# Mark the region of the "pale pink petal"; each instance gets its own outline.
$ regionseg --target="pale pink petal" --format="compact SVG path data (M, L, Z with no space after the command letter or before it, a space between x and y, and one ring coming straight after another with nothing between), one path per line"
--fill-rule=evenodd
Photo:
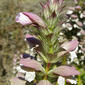
M12 85L25 85L26 81L20 79L16 77L15 77L10 80L11 84Z
M84 35L85 35L85 30L81 29L80 33Z
M36 85L53 85L47 80L42 80Z
M81 48L81 50L85 52L85 48Z
M35 36L28 34L26 34L26 38L28 38L35 37Z
M44 72L44 68L42 66L38 61L28 58L26 59L22 59L20 60L20 64L22 64L22 66L33 69L37 71L41 71Z
M30 12L23 12L23 14L27 16L27 18L28 16L30 20L34 23L39 25L40 26L45 27L45 24L41 18L35 14Z
M78 46L79 42L77 40L73 40L69 42L65 42L65 43L61 45L61 47L68 51L76 50L74 49Z
M74 68L76 67L71 66L73 67L69 66L60 66L56 68L53 70L53 74L54 73L61 76L66 76L79 75L81 73Z
M80 10L81 8L81 6L76 6L75 9Z
M83 23L79 21L77 21L76 24L81 27L83 26Z
M79 3L78 2L78 0L74 0L75 4Z
M70 16L74 19L78 18L78 16L74 14L73 14Z
M28 17L21 12L16 16L16 22L19 23L23 25L32 24L32 21L28 18L30 17Z
M59 3L61 6L64 0L59 0Z
M75 9L75 7L69 7L69 10L74 11Z

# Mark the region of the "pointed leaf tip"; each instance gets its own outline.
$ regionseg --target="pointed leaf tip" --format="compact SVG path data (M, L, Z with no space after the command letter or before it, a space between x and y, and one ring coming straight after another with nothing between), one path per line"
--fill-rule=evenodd
M74 68L76 67L71 66L73 67L69 66L60 66L56 68L53 70L53 73L57 74L61 76L67 76L78 75L81 73Z

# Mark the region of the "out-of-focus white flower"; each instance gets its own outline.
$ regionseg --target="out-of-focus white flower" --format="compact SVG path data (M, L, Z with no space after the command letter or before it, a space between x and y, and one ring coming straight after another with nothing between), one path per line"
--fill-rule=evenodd
M77 19L71 19L71 21L75 22L79 21L78 17Z
M65 22L64 24L63 22L62 27L65 28L66 26Z
M32 22L30 19L21 12L16 16L16 22L23 24L21 25L31 24Z
M72 29L72 27L68 27L68 30L71 31Z
M68 29L68 30L72 30L72 25L69 23L67 23L66 26Z
M81 60L84 60L85 56L81 56Z
M60 35L63 35L62 31L61 33L60 31Z
M26 72L25 79L26 80L30 82L34 80L35 78L35 72Z
M66 80L72 84L77 84L77 81L72 79L68 79Z
M81 33L79 32L78 31L77 36L81 36Z
M73 11L72 10L68 10L66 14L70 14L69 15L73 13Z
M81 50L79 50L79 53L85 53Z
M73 24L74 28L79 28L79 26L75 24L74 25Z
M79 47L82 48L83 46L79 44Z
M61 76L59 76L57 81L58 85L65 85L65 78Z
M83 18L83 14L81 12L80 17L81 18Z
M85 26L85 21L83 23Z

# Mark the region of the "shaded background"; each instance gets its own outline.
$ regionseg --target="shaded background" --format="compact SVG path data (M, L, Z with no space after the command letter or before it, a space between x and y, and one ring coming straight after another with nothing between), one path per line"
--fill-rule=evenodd
M9 79L13 76L13 59L16 53L17 57L20 57L20 54L24 52L27 48L26 44L24 40L24 33L28 31L25 31L21 25L15 22L15 18L17 13L24 11L28 11L33 12L39 15L43 12L41 12L41 7L39 3L41 2L45 3L43 2L46 2L46 0L0 0L0 85L10 85ZM74 5L73 2L74 4L73 0L66 0L67 7L71 5ZM67 2L68 1L70 2Z
M28 0L0 0L0 85L10 85L10 82L8 81L13 75L13 59L15 55L16 54L19 58L20 56L20 55L26 48L26 46L24 40L24 35L22 26L16 23L15 20L16 14L22 11L30 11L38 14L39 16L41 7L39 3L40 3L40 0L30 0L32 1ZM42 0L42 2L44 1L46 0Z

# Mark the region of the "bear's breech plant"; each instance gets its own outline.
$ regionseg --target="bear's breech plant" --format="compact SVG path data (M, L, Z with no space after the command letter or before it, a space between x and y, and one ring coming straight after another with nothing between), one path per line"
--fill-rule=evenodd
M66 58L69 53L70 52L76 49L79 43L78 40L75 39L71 41L67 41L62 43L60 43L58 39L59 39L59 33L61 32L61 28L60 23L64 20L60 20L60 19L62 15L64 10L62 9L65 7L64 2L64 0L49 0L45 5L41 3L41 5L43 9L42 14L42 18L41 18L37 15L33 13L29 12L20 12L16 17L16 22L17 22L23 25L24 26L26 25L34 28L32 29L36 29L36 33L33 34L32 32L26 35L26 39L28 43L31 47L34 47L34 49L39 57L41 61L36 60L28 58L21 58L20 60L21 68L28 71L28 68L30 71L30 69L35 71L37 76L35 77L36 83L38 85L56 85L57 79L59 75L64 77L66 78L74 75L78 75L80 74L79 70L78 72L74 66L69 66L65 64L61 65L65 57ZM58 63L61 62L61 64L60 65L56 64ZM39 78L36 77L40 76L39 77ZM29 28L28 29L29 31ZM53 80L55 81L52 81Z

